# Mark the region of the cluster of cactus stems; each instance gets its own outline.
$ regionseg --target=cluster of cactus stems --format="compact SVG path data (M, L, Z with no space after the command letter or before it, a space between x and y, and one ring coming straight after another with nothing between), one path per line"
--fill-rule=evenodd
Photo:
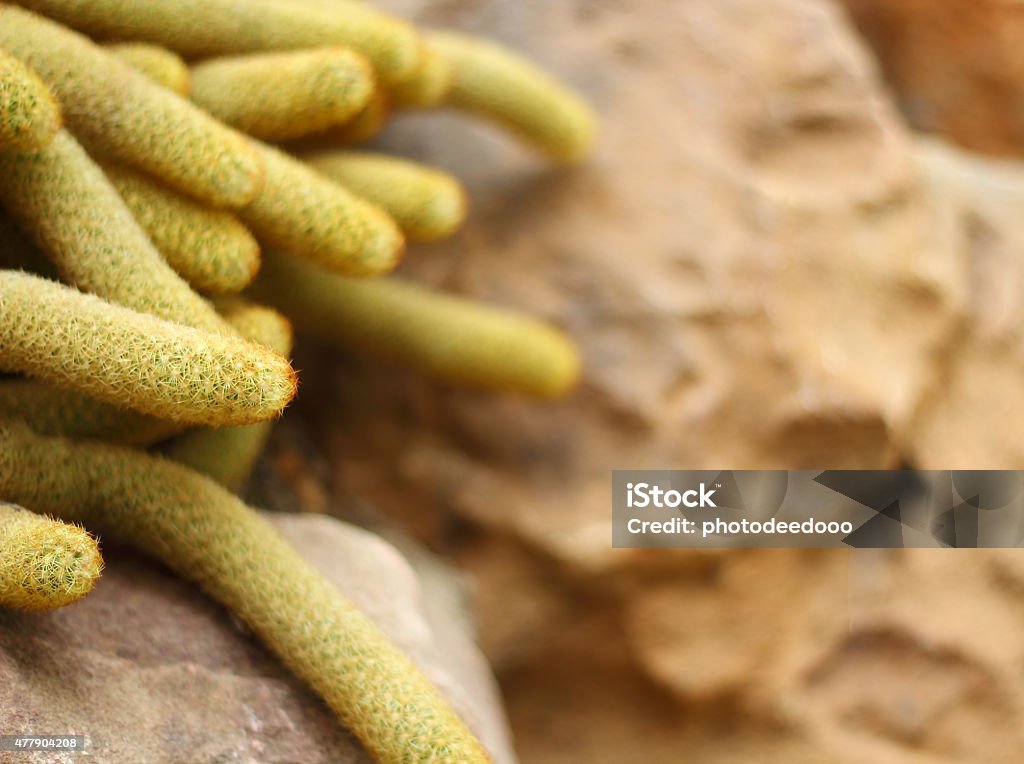
M299 332L455 382L549 398L569 392L581 373L577 351L564 333L538 320L387 277L411 242L434 241L455 233L467 216L467 198L456 178L407 160L352 148L379 132L394 110L452 106L502 125L555 162L573 162L587 154L595 120L581 100L518 56L491 43L448 32L420 32L408 23L347 0L21 0L0 5L0 373L0 581L0 606L37 610L64 606L89 592L104 565L93 532L138 546L195 582L246 621L283 662L308 682L380 762L488 762L487 752L421 672L250 508L232 494L244 484L277 418L296 394L297 377L290 364L293 324ZM296 154L278 143L298 140L319 147Z

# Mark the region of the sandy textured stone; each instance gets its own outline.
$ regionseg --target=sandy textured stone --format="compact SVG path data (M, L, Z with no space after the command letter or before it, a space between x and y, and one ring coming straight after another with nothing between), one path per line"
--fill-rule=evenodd
M1024 150L1024 115L1019 95L1024 78L1024 50L1019 43L1024 33L1024 3L1014 0L841 0L875 53L904 113L917 129L944 134L967 148L987 153L1020 155Z
M439 164L466 181L473 208L466 231L447 243L410 252L402 272L423 282L543 316L566 328L582 347L586 376L580 392L558 405L441 387L394 369L321 371L315 352L299 356L311 398L320 374L331 397L332 450L347 486L431 533L449 516L522 538L559 559L597 570L625 563L608 551L608 478L615 467L886 467L899 463L894 441L932 377L932 356L953 328L959 294L953 256L934 256L932 211L918 176L911 139L880 88L872 62L834 6L813 0L711 0L667 5L651 1L636 3L467 2L429 6L422 18L504 37L586 93L602 115L602 134L593 158L575 171L555 171L494 128L454 115L407 116L387 132L383 145Z
M120 548L106 550L107 569L93 593L77 605L42 615L0 611L0 730L4 733L85 734L91 760L112 764L159 764L245 762L264 764L371 764L372 760L311 691L291 676L234 618L194 588L151 563ZM290 541L362 607L439 682L494 752L496 762L514 763L502 713L487 667L466 632L453 639L451 623L464 624L457 609L444 612L438 632L424 609L424 599L444 603L457 596L450 577L433 573L427 587L395 548L370 534L322 516L268 516ZM32 757L0 753L0 762L57 762L51 753Z
M386 132L382 146L441 165L466 181L473 208L466 230L450 242L411 250L402 273L428 284L543 315L571 332L585 357L585 383L575 396L557 405L447 387L399 370L353 360L323 363L320 348L299 345L306 386L297 408L337 469L323 471L321 492L369 500L460 561L475 577L482 643L500 675L520 755L535 764L806 762L925 764L1017 761L1024 715L1015 677L1024 658L1017 607L1024 578L1013 556L994 553L740 551L707 553L609 550L609 470L624 467L763 467L1016 466L1020 340L1016 170L995 170L915 142L890 101L875 63L836 4L815 0L692 0L688 2L394 1L389 4L426 20L495 35L530 54L586 93L602 114L602 134L593 160L573 171L553 171L502 133L457 115L406 116Z
M937 247L942 247L955 261L962 293L957 322L937 356L934 382L923 397L907 437L909 455L920 467L938 469L1024 469L1024 434L1019 427L1024 411L1021 383L1024 378L1024 228L1021 224L1021 211L1024 207L1024 166L1020 162L982 158L934 141L923 141L917 153L935 215Z

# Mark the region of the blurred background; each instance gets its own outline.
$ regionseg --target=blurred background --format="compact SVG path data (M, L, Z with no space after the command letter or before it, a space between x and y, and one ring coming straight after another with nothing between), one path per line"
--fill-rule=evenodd
M588 96L603 118L599 147L589 163L555 171L485 124L442 114L401 116L376 144L454 172L468 187L473 208L466 230L447 243L413 248L401 270L407 277L542 316L566 328L582 347L586 367L583 389L564 402L549 404L443 386L406 371L345 358L306 342L295 355L306 386L294 411L279 427L250 495L269 506L295 505L369 525L403 546L397 527L457 564L468 589L484 650L500 681L519 758L529 764L723 762L1016 762L1024 745L1024 556L1012 550L746 551L677 552L610 549L610 470L617 468L857 468L996 469L1024 467L1024 313L1024 77L1024 4L1015 0L391 0L379 4L424 24L457 27L490 36L523 51Z

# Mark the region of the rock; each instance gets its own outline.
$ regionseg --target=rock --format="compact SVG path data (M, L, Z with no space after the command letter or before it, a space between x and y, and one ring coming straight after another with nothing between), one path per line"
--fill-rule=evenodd
M106 549L107 569L93 593L74 606L41 615L0 611L0 731L85 735L92 759L112 764L167 764L215 762L373 764L369 757L312 692L290 674L241 624L197 589L126 549ZM356 602L439 683L494 753L496 762L514 763L500 706L487 669L468 634L453 640L447 622L437 631L424 610L424 601L444 602L456 596L450 576L421 579L394 548L373 535L322 516L278 516L266 515L318 568ZM22 762L34 760L19 754L0 754L0 761ZM441 614L442 620L460 623L458 612ZM33 761L61 761L48 753Z
M905 115L917 129L941 134L968 148L996 155L1021 154L1024 149L1024 113L1018 104L1020 88L1024 80L1024 56L1019 41L1024 33L1024 5L1014 0L898 0L842 0L863 35L872 47Z
M933 215L918 175L912 141L879 86L873 65L834 6L811 0L706 0L688 3L572 4L482 2L431 5L424 19L501 35L586 92L604 118L596 156L574 171L551 170L504 135L463 117L431 114L403 117L384 136L385 147L438 163L466 180L473 209L468 227L453 240L407 258L403 275L444 289L536 313L566 328L582 346L586 377L580 392L558 405L444 387L392 368L344 363L325 370L312 348L300 347L299 366L309 369L306 404L318 419L344 486L436 539L464 523L514 537L556 560L594 572L643 563L650 555L610 552L607 536L609 473L615 467L888 467L899 463L894 447L933 376L932 358L956 325L960 295L954 257L935 257Z
M1011 210L1018 208L1015 179L975 196L983 171L919 147L885 93L876 65L837 6L822 0L692 0L686 2L392 1L424 21L499 36L586 92L602 114L602 135L593 160L572 171L553 170L500 132L457 115L404 115L385 133L380 146L441 165L466 181L473 208L466 230L449 242L412 250L401 275L443 289L538 314L566 328L583 348L586 378L580 392L556 405L446 386L397 368L326 355L300 339L298 361L307 382L295 410L333 464L322 484L334 502L369 500L473 574L483 645L499 675L523 760L544 764L695 761L884 762L903 764L1016 761L1022 707L1012 680L1024 658L1012 609L1024 577L1002 557L981 553L953 558L921 552L865 553L786 551L671 552L609 549L609 472L616 468L884 468L906 463L932 467L1012 465L1019 455L1011 391L1018 363L1014 347L1018 283ZM1009 402L993 408L988 388Z
M375 534L325 516L289 513L265 513L282 534L367 615L423 670L477 734L497 764L516 764L497 687L486 660L476 647L471 619L465 609L463 592L452 572L415 543L405 540L402 551Z
M1019 388L1024 370L1024 234L1019 213L1024 206L1024 167L1019 162L978 157L936 141L922 141L917 154L934 213L936 236L935 251L948 252L958 274L955 282L960 285L956 325L940 348L934 382L922 398L906 436L908 453L914 464L927 469L1020 469L1024 463L1024 436L1017 425L1024 410Z

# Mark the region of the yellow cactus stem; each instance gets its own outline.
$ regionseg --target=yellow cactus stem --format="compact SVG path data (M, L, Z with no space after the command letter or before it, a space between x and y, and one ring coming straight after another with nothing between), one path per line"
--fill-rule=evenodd
M98 38L146 41L162 45L194 59L226 55L337 46L349 47L367 58L383 82L397 81L412 72L419 63L421 41L414 29L404 21L376 11L358 2L338 2L336 9L330 11L301 6L283 0L101 0L18 0L20 4Z
M44 18L0 2L0 45L35 70L51 89L61 105L68 126L91 153L109 157L149 173L176 188L214 206L239 206L257 195L263 181L261 162L243 137L217 121L186 100L155 83L85 37ZM177 12L178 3L167 3Z
M24 379L0 381L0 419L21 421L40 434L102 441L124 445L147 447L169 439L186 429L188 425L154 417L95 399L77 390L56 387L39 381ZM217 307L233 330L249 341L257 342L276 354L286 358L291 354L292 330L288 320L272 309L255 305L236 297L225 297L217 299ZM233 451L218 455L220 462L204 472L241 475L239 482L244 479L246 458L241 450L249 453L260 448L260 439L265 439L265 435L254 433L248 441L235 435L232 444L240 448L238 455ZM232 428L221 428L202 432L229 433L262 429L269 434L270 421Z
M268 251L264 267L253 286L253 295L281 309L300 331L341 346L402 363L451 381L551 398L565 394L578 382L581 362L574 344L560 331L532 318L446 295L394 279L353 280L331 274L309 264Z
M492 759L426 676L258 514L206 477L164 459L118 447L39 437L20 424L0 424L0 495L68 521L81 522L108 538L132 544L155 556L184 577L194 581L241 618L301 678L311 686L381 764L435 763L485 764Z
M557 161L566 162L578 161L590 150L596 130L596 122L592 111L581 99L522 57L494 43L452 32L433 32L428 37L429 44L448 62L454 73L454 81L445 101L449 104L474 113L502 125Z
M248 341L261 345L280 356L287 358L292 352L294 336L292 325L286 317L272 308L254 303L236 296L215 298L215 304L218 311L235 331Z
M444 102L454 85L454 72L451 65L429 42L425 42L419 66L409 77L391 86L388 90L393 106L400 108L428 108L438 106Z
M0 370L21 373L61 386L75 389L104 401L177 422L207 425L248 424L276 417L294 396L297 378L288 361L260 346L235 337L205 332L124 308L45 279L14 271L0 271Z
M0 149L34 150L43 148L55 137L61 126L61 115L58 105L41 79L13 56L0 49Z
M77 390L57 387L34 380L14 379L0 382L0 419L22 421L39 434L104 441L124 445L147 447L165 440L182 431L183 424L161 419L92 398Z
M120 165L105 164L103 170L139 224L172 268L196 289L212 294L230 294L238 292L251 282L259 268L260 260L259 247L254 237L236 217L229 212L208 207L180 194L152 178Z
M332 126L346 122L366 105L375 88L372 69L362 56L346 48L320 48L302 51L258 54L211 59L195 66L192 71L192 100L216 118L257 138L273 142L289 140L321 132Z
M165 453L171 459L213 479L230 490L237 491L248 479L269 438L274 423L269 421L245 426L197 430L183 435L169 444ZM282 357L289 357L292 351L293 337L291 325L285 317L273 309L253 304L237 298L218 299L218 308L233 327L247 340L261 344Z
M39 515L12 504L0 502L0 607L32 611L51 610L71 604L88 594L101 576L103 561L96 539L81 527Z
M103 47L125 63L154 82L183 97L188 97L191 89L191 78L189 67L181 57L166 48L146 43L110 43Z
M123 306L210 331L229 331L214 309L170 268L139 225L110 181L67 131L62 131L46 149L34 152L0 152L0 200L54 262L64 281Z
M337 272L355 276L377 275L392 270L404 254L404 238L394 221L379 208L355 196L338 184L320 175L297 159L269 146L255 142L266 170L267 183L255 200L238 211L238 215L262 243L311 260Z
M308 143L327 146L340 146L355 145L367 142L381 133L390 118L392 109L388 93L378 88L373 94L365 107L351 119L343 124L334 126L312 137Z
M53 264L8 212L0 206L0 268L18 270L22 270L56 280L59 276Z
M463 224L467 211L467 199L461 184L452 176L414 162L382 154L366 152L324 151L303 155L303 159L319 173L339 183L358 195L378 205L394 219L408 239L414 241L434 241L451 235Z

